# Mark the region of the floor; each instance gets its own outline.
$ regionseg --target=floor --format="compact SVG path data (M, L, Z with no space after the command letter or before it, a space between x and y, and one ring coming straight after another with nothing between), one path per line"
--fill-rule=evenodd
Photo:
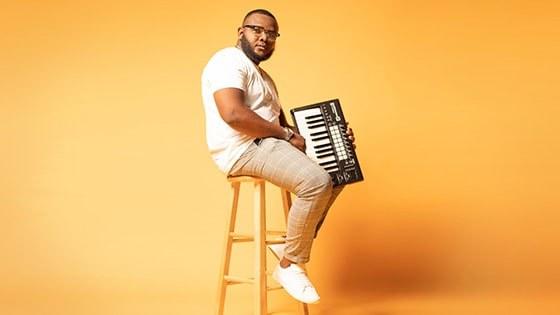
M441 294L419 295L405 294L324 296L319 304L310 306L310 314L315 315L461 315L495 314L520 315L560 315L560 294L534 294L521 295L449 295ZM109 293L67 292L63 294L43 292L30 292L26 295L15 294L1 294L0 299L0 315L105 315L109 314L128 315L209 315L213 314L213 298L202 296L198 297L179 292L171 293L145 293L131 292ZM297 315L298 304L281 293L276 293L269 298L269 312L276 315ZM250 301L250 296L243 296L245 293L232 293L229 298L226 315L252 315L250 303L233 303L232 300L243 301Z

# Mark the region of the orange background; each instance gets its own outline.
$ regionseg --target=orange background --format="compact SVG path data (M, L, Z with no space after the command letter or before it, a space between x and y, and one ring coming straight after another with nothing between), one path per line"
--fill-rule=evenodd
M346 296L368 303L405 295L509 296L536 297L554 295L559 288L560 196L558 77L560 56L558 2L500 1L283 1L209 2L166 1L158 4L133 1L18 1L3 4L1 12L0 174L0 314L211 314L215 300L218 267L230 189L207 152L204 133L204 115L200 93L200 74L209 57L220 48L235 44L237 29L245 12L258 7L268 8L278 17L281 34L274 57L261 65L274 77L285 109L338 97L357 136L358 154L366 180L348 187L334 206L315 245L309 270L326 306L344 305ZM250 312L250 289L234 288L228 298L242 314ZM291 310L296 304L280 291L269 298L272 309ZM270 205L277 203L276 190L269 186ZM236 268L244 271L252 261L240 259ZM270 224L281 226L281 218L271 213ZM348 314L373 314L358 308ZM392 308L371 310L400 314ZM424 311L411 309L408 314L428 314Z

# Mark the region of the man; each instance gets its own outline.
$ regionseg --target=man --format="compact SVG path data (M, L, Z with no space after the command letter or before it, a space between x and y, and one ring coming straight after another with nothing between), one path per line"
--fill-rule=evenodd
M309 260L312 243L332 203L341 191L340 187L333 189L330 175L316 163L305 155L305 140L288 124L280 104L276 87L272 79L259 65L273 54L279 29L276 19L269 11L259 9L248 12L239 28L237 46L219 50L209 61L202 74L202 91L206 117L207 142L213 159L220 169L229 176L251 175L263 178L274 184L285 188L296 195L288 216L286 244L270 246L280 261L272 276L295 298L305 303L318 303L319 296L303 270L298 264L306 264ZM350 139L354 141L352 130L348 128Z

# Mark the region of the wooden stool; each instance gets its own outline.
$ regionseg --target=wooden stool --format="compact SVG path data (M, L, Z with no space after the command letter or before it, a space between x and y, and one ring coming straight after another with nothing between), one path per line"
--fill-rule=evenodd
M227 223L228 229L225 236L224 252L222 258L219 279L217 315L223 315L225 302L226 290L228 285L243 283L254 284L254 315L267 315L267 291L281 288L280 286L276 287L267 287L266 256L267 245L284 243L285 231L268 231L266 227L265 196L265 180L261 178L249 176L238 176L236 177L227 177L233 190L233 199L230 217ZM241 183L253 183L254 187L254 231L253 235L246 235L235 233L235 226L239 195ZM229 271L231 256L232 244L239 242L250 242L255 241L254 272L254 277L250 278L239 277L230 275ZM291 196L289 192L281 188L281 193L284 212L286 220L291 203ZM302 313L308 315L308 309L307 304L302 303Z

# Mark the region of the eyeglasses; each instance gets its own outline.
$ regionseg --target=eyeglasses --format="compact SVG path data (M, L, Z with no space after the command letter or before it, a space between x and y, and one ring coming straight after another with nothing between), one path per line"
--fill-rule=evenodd
M281 35L275 31L269 31L264 29L263 27L254 25L245 25L242 27L246 28L250 28L256 35L261 35L263 32L266 33L268 39L271 39L269 40L274 41Z

